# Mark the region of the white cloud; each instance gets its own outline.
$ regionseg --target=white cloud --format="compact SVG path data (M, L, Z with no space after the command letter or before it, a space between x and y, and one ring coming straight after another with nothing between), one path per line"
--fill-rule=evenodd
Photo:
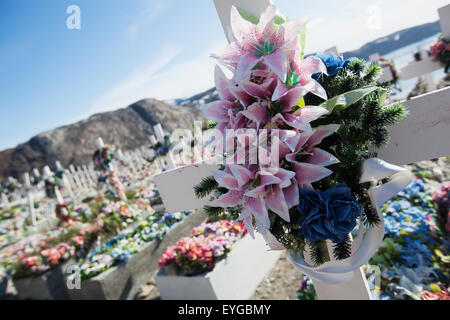
M149 24L152 20L158 16L164 11L165 7L164 1L160 0L152 4L145 9L139 17L137 17L135 21L129 26L128 31L128 36L131 41L134 41L138 34L140 30Z
M153 80L151 85L148 90L148 96L163 100L188 97L209 89L214 86L214 70L216 63L215 59L210 58L210 54L218 51L226 44L221 42L212 46L204 52L201 52L196 58L181 64L172 67L157 75Z
M181 53L181 48L172 46L167 46L162 48L159 54L150 65L143 68L139 71L136 71L124 81L120 83L100 96L99 98L95 100L91 107L90 114L100 112L112 110L126 106L138 100L138 99L147 97L148 87L154 80L156 75L176 57Z
M214 71L215 61L208 56L212 53L219 51L226 42L220 42L212 46L204 52L200 52L197 57L191 60L178 64L171 65L171 62L182 52L182 48L177 48L169 46L162 50L156 61L139 72L133 73L127 80L120 83L100 96L93 104L89 114L100 112L113 110L125 107L141 99L148 98L155 98L161 100L166 100L178 98L188 97L209 89L214 86Z

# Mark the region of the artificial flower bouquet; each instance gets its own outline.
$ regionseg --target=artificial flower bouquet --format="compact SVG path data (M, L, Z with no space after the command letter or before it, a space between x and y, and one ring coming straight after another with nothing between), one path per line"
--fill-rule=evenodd
M414 97L425 94L425 93L429 92L429 90L428 85L426 81L420 77L419 78L417 82L412 91L408 94L407 98L408 100Z
M89 243L92 243L94 230L84 225L67 224L52 231L38 234L13 246L12 248L2 254L0 263L8 267L6 268L12 271L14 279L19 279L28 277L41 275L59 266L70 259L75 258L82 253L83 249L87 248Z
M114 157L114 151L109 145L105 145L101 147L94 150L93 159L95 169L99 171L107 171L109 170L109 166L111 163Z
M103 197L95 199L91 198L85 200L85 202L79 205L69 207L69 211L70 215L73 220L92 225L98 226L98 236L107 236L120 233L120 231L126 228L131 224L138 220L140 211L133 209L131 205L126 202L110 200Z
M389 60L383 57L380 57L379 62L381 67L387 67L390 69L392 76L392 80L388 82L389 85L394 86L397 90L401 91L401 88L397 86L397 85L399 78L399 73L395 65L395 64L394 60Z
M447 73L450 67L450 41L446 39L442 36L440 36L437 42L430 46L430 50L431 54L432 57L440 62L445 68L445 72Z
M167 274L180 274L188 276L195 276L212 270L217 262L224 258L231 249L232 245L248 233L243 224L244 223L232 224L228 219L215 222L206 222L190 231L192 236L179 239L176 245L167 248L159 260L158 264L160 268L164 268Z
M330 260L351 260L352 268L341 267L342 273L347 273L364 264L373 254L384 236L383 218L378 208L388 199L380 197L376 189L377 185L392 196L408 184L411 176L408 170L385 163L376 157L376 149L385 145L389 138L388 127L393 125L406 115L406 109L400 104L388 105L389 88L377 85L381 67L355 58L347 59L330 54L304 57L305 25L303 21L286 19L277 13L277 8L272 5L259 17L254 17L233 6L231 14L231 43L224 51L213 56L233 74L229 80L220 67L216 67L215 78L220 100L204 106L203 113L213 124L219 139L210 142L216 149L216 154L224 154L224 162L212 177L206 178L194 189L198 197L208 197L210 201L205 210L212 218L225 217L243 222L251 234L254 228L264 236L269 246L275 250L288 249L290 261L305 273L319 278L316 267L327 264L320 274L325 274ZM353 259L351 233L358 225L362 241L357 242L362 252ZM396 182L382 185L383 180L391 177ZM331 242L332 252L327 251L327 241ZM235 152L234 146L241 146L241 152ZM259 160L254 163L255 153Z
M17 212L18 212L18 208L17 207L15 208L5 209L1 209L0 212L0 222L14 218Z
M98 182L100 186L106 185L108 188L108 192L112 198L117 198L126 201L126 190L117 174L117 171L113 168L112 163L115 154L113 149L110 146L106 145L98 148L94 151L93 158L94 166L95 170L99 171Z
M152 146L152 149L155 153L156 157L161 156L165 156L169 151L171 147L170 135L168 134L167 133L164 137L164 141L162 144L160 141L156 141L158 142Z
M160 212L156 212L144 219L134 230L124 232L115 237L110 241L100 246L85 259L79 262L81 279L84 280L90 279L104 272L121 263L125 263L130 259L132 255L138 252L148 243L156 239L163 240L165 236L175 224L183 220L188 215L193 212L187 211L173 214L163 214Z
M450 181L442 185L440 189L434 193L433 198L437 204L437 208L439 216L438 223L441 229L446 235L450 234Z

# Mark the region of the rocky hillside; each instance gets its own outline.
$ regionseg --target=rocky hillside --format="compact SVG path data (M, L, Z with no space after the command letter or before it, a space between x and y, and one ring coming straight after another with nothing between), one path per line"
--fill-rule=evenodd
M131 150L147 144L149 140L148 136L153 133L153 124L162 123L165 129L170 131L179 127L184 128L192 123L196 118L200 117L200 111L194 107L172 105L153 99L147 99L136 102L126 108L106 113L96 114L85 120L37 135L25 143L20 145L15 148L0 152L0 182L9 176L20 177L25 171L31 171L33 167L40 169L47 164L53 167L57 159L65 166L69 164L81 164L90 161L98 137L102 137L105 142L123 150Z

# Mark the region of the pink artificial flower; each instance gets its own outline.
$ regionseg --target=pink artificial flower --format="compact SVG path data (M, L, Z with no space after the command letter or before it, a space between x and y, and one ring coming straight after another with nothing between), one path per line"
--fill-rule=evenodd
M291 40L299 35L304 26L304 22L300 21L292 21L286 22L276 28L273 21L275 17L276 9L275 5L270 5L261 16L257 25L252 24L241 17L236 7L233 6L231 12L231 34L232 42L222 54L214 56L222 63L236 72L237 83L251 70L260 62L264 62L284 81L287 75L287 51L290 51Z
M325 90L311 76L315 73L321 72L326 74L326 67L320 59L311 57L303 60L301 56L299 42L299 34L304 27L305 21L298 20L286 21L276 28L274 21L276 7L272 5L262 14L257 26L242 18L237 9L233 6L231 14L232 42L222 54L212 56L235 73L234 83L239 84L254 69L258 65L262 69L270 69L276 76L275 86L279 86L278 81L283 84L290 82L292 75L296 79L299 85L306 87L311 86L310 91L326 100ZM289 86L295 85L291 82Z
M283 169L261 169L260 171L258 166L253 165L248 168L237 165L227 165L224 171L218 170L214 172L214 177L221 187L226 188L230 191L225 194L211 204L213 206L228 208L243 205L242 214L239 220L244 220L248 230L249 228L247 217L251 215L260 223L269 229L270 225L268 210L271 210L287 221L289 221L289 208L287 204L295 202L295 200L288 198L292 195L288 190L296 173Z
M430 51L433 58L438 58L440 54L444 51L449 50L447 44L443 41L438 41L438 42L434 44L430 47Z

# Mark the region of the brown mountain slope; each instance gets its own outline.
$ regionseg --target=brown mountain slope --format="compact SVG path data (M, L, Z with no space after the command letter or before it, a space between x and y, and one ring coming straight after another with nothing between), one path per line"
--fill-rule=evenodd
M105 142L123 150L131 150L149 144L148 135L153 134L153 125L161 123L166 130L172 130L178 128L186 128L191 125L195 119L201 117L198 109L194 107L178 106L170 105L154 99L143 99L126 108L106 113L96 114L85 120L37 135L24 144L19 145L15 148L0 152L0 181L4 180L9 176L20 178L22 174L35 168L41 169L46 165L53 167L56 160L60 161L64 167L72 163L77 165L90 162L92 153L96 146L97 137L102 137Z

